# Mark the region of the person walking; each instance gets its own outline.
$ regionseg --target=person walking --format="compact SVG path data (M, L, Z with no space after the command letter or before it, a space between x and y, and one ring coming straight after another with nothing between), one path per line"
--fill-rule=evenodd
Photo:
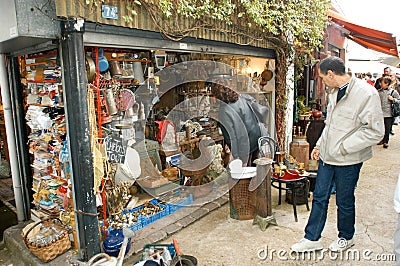
M400 94L400 83L398 75L394 72L391 73L392 85L391 83L390 87L395 90ZM398 115L397 117L394 117L394 120L392 125L398 125L399 119ZM392 129L391 130L391 135L394 135L394 133Z
M354 192L363 162L371 158L373 154L373 146L382 138L384 131L383 117L378 92L370 88L366 82L350 76L345 72L345 64L339 57L330 56L321 61L319 65L319 75L325 85L329 87L327 113L324 129L311 154L311 158L319 160L318 169L312 204L312 208L305 231L305 237L290 247L293 252L304 252L324 249L320 239L326 222L328 205L332 187L335 181L336 187L337 223L338 237L328 248L333 252L340 252L354 245L353 237L355 232L355 197Z
M391 103L396 101L400 101L399 93L395 90L389 87L392 82L391 76L386 76L381 79L380 89L378 91L381 103L382 113L383 113L385 130L383 139L377 145L383 145L384 148L388 148L389 138L394 118L391 113Z

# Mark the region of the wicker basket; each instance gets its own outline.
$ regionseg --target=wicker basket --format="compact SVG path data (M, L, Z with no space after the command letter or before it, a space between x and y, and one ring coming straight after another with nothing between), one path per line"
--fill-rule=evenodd
M246 220L253 219L256 214L256 191L249 191L249 185L251 179L240 179L234 186L230 185L231 188L229 192L230 206L230 214L231 218L241 220ZM234 182L231 178L229 182Z
M58 256L62 254L71 248L71 244L68 231L63 225L61 221L57 218L48 218L33 224L28 225L29 227L27 230L23 230L22 235L25 244L29 251L37 257L44 262L48 262L52 260ZM49 228L53 226L62 232L59 236L45 244L38 244L33 242L28 239L34 236L34 232L40 231L40 225L44 226Z

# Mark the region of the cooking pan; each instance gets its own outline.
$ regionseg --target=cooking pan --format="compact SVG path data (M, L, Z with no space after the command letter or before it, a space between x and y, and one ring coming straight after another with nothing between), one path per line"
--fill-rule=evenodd
M260 85L263 86L267 85L268 81L270 81L271 80L273 76L273 72L270 70L269 69L269 61L267 61L267 69L264 70L261 74L261 78Z
M173 243L176 253L176 255L172 260L170 264L170 266L197 266L197 260L194 256L188 255L184 255L180 250L176 239L172 239Z
M86 72L88 83L92 83L95 77L96 72L95 68L95 64L92 58L91 57L86 55L85 60L85 64Z

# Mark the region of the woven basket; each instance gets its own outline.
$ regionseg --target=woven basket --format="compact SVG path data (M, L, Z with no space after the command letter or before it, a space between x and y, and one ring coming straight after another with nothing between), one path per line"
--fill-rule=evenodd
M246 220L253 219L256 214L256 191L249 191L249 185L251 179L240 179L234 186L230 185L231 189L229 190L230 208L230 214L231 218L241 220ZM230 183L232 180L230 178Z
M23 230L22 235L25 244L29 251L37 257L44 262L48 262L52 260L58 256L62 254L71 248L71 244L68 231L63 225L61 221L57 218L48 218L34 224L30 226L28 230ZM39 244L28 241L28 236L31 237L35 235L29 233L33 232L38 231L38 226L41 225L48 227L54 226L63 231L63 233L57 238L48 243L44 244Z

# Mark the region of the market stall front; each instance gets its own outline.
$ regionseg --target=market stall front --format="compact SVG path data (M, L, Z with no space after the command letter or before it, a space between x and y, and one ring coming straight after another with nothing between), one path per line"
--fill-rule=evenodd
M15 127L21 133L18 166L26 172L27 180L21 180L29 199L26 204L29 213L24 219L42 219L46 217L60 217L66 225L76 232L70 236L85 259L100 252L98 224L105 238L111 229L119 229L125 226L137 230L189 204L202 204L227 192L226 179L220 175L225 172L223 157L224 140L218 129L217 111L219 103L211 93L209 87L212 82L229 82L236 91L249 94L264 104L269 104L274 110L275 100L275 53L265 42L260 41L259 45L243 47L219 36L199 38L188 37L178 42L166 39L161 33L142 26L136 29L110 25L99 25L78 19L71 19L61 23L61 29L52 23L52 30L41 37L29 36L36 41L12 48L15 38L7 38L2 41L2 50L13 64L9 76L12 81L10 91L16 94L21 108L15 110L19 115L21 124ZM59 17L70 17L61 6L56 6ZM205 154L211 154L215 160L209 160ZM30 8L15 6L27 12ZM271 122L269 131L273 132L274 126ZM22 145L25 139L29 146ZM208 167L199 167L206 162ZM46 22L50 17L42 16Z

